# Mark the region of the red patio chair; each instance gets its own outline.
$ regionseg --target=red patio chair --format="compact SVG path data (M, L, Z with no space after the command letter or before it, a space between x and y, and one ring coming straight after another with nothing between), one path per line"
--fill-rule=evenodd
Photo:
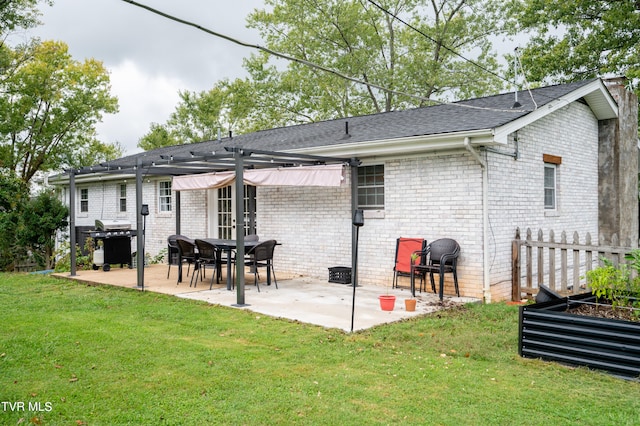
M412 253L424 251L426 246L426 240L421 238L405 238L401 237L397 239L394 269L393 288L397 288L398 276L404 276L411 277L411 264L412 262L411 257ZM412 263L419 264L421 259L418 258Z

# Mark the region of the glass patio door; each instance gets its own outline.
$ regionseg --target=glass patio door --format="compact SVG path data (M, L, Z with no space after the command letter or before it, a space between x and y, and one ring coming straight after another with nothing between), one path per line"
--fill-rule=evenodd
M214 189L209 191L209 203L210 209L209 216L210 220L209 233L213 238L230 239L235 239L236 235L236 224L235 197L236 196L235 185L230 185L225 187ZM256 227L255 221L256 207L256 188L253 186L244 185L244 231L245 235L255 233Z

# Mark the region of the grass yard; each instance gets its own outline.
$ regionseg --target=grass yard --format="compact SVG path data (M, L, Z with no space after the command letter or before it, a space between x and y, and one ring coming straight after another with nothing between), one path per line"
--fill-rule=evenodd
M636 425L640 423L640 383L616 379L602 373L520 358L517 354L517 308L503 304L473 305L352 334L274 318L241 310L128 289L86 286L41 275L0 274L0 381L0 424L89 425L323 424L332 425L411 424L444 425Z

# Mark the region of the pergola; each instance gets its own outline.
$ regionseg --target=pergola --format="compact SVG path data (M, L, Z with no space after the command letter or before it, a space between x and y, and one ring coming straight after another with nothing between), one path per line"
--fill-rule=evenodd
M298 174L315 171L319 165L341 165L350 167L351 175L351 205L354 218L357 208L357 167L361 162L356 158L326 157L306 154L256 150L235 146L209 152L190 152L186 155L161 155L154 159L140 155L135 158L135 164L128 163L120 164L116 161L95 166L68 170L70 193L70 245L75 248L77 238L75 230L75 192L76 176L119 174L135 175L136 200L137 252L137 287L144 291L144 237L143 232L144 224L142 190L143 177L150 175L182 177L190 176L203 177L219 174L230 179L235 184L236 194L243 194L245 180L244 175L259 175L258 181L254 180L250 184L263 185L325 186L322 176L311 179L299 179L286 182L275 174L279 171L290 171L295 167ZM242 262L237 262L236 277L237 305L245 306L245 283ZM182 186L176 190L176 233L180 234L180 190L205 189L207 180L201 179L194 187ZM354 297L357 283L357 226L352 225L352 283L354 287ZM244 226L236 226L237 258L244 259ZM236 224L244 223L244 204L242 196L236 196L235 203ZM76 251L71 249L71 275L76 276ZM335 180L326 186L335 185Z

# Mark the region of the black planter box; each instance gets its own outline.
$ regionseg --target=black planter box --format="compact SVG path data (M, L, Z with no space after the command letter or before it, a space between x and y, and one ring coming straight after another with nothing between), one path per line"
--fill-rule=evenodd
M590 293L566 297L519 307L519 355L528 358L537 358L577 366L585 366L590 368L604 370L615 376L636 380L640 379L640 323L614 319L589 317L565 312L583 302L594 303L597 299Z

